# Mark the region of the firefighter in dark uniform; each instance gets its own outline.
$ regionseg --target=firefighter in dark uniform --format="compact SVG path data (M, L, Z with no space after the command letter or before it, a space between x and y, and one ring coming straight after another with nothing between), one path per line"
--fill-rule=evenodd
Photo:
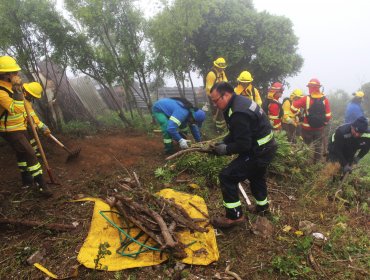
M230 163L220 172L219 177L223 199L223 203L227 215L213 218L212 222L215 227L222 228L228 228L243 223L244 219L238 193L238 183L248 179L250 183L252 193L256 201L256 206L255 210L257 214L264 214L268 210L269 204L267 198L266 172L268 166L271 162L277 150L277 145L274 139L272 128L267 117L261 108L253 101L240 95L236 95L232 86L225 82L213 85L211 92L211 99L215 106L223 112L229 133L221 143L216 144L214 152L218 155L225 155L238 154L239 156Z
M352 171L352 164L357 164L359 160L365 156L368 152L370 148L370 133L368 130L368 121L365 117L361 116L352 123L343 125L338 127L335 132L332 136L329 143L328 148L329 153L328 157L329 161L334 162L339 162L341 166L344 174ZM356 155L357 151L359 153Z

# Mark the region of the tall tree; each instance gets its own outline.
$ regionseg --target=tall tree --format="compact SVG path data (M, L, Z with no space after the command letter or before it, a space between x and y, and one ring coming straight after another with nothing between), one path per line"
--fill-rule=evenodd
M164 65L169 73L174 77L181 96L185 97L185 79L191 79L190 73L194 68L193 58L195 55L196 50L191 40L193 34L204 22L202 14L206 12L208 5L205 1L193 0L176 0L171 3L168 1L162 1L164 5L163 10L152 19L150 23L150 28L149 35L152 40L155 49L159 56L164 57Z
M140 11L133 5L133 1L127 0L112 0L108 1L100 0L66 0L67 8L72 14L81 28L82 33L91 40L89 43L102 61L111 67L104 70L110 72L114 81L118 81L122 83L125 90L136 94L146 102L148 108L151 108L152 103L148 85L148 79L150 75L146 66L146 57L144 37L144 33L145 21ZM135 77L139 85L141 91L137 90L134 84Z
M254 77L254 84L263 88L267 88L267 84L275 80L282 80L287 77L296 74L302 66L303 60L301 56L296 53L297 49L298 41L292 30L292 24L289 19L282 17L274 16L264 12L259 14L255 9L251 0L231 0L227 1L219 0L209 1L209 9L203 16L204 20L202 26L192 35L192 42L196 49L194 60L194 64L201 72L205 76L212 65L212 61L219 56L225 57L228 63L227 73L230 80L236 82L236 78L241 71L246 70L250 71Z
M46 0L17 0L13 1L0 1L0 24L2 27L0 30L0 48L3 52L16 58L22 69L22 72L27 76L30 81L36 80L42 84L45 90L48 81L43 80L38 63L42 61L49 65L52 61L57 62L62 68L63 74L67 66L67 58L66 54L71 31L73 30L72 26L55 11L55 6L54 2ZM46 95L44 95L39 105L44 119L53 129L60 130L62 122L58 114L53 114ZM61 80L54 84L55 88L54 95L51 99L57 101L58 90ZM89 112L85 110L80 112L81 117L85 116L89 118ZM55 122L53 116L57 117ZM43 74L48 76L48 72ZM52 69L47 66L46 69Z

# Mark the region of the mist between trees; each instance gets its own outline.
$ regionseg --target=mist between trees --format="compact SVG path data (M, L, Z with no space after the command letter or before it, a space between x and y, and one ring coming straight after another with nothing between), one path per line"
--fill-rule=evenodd
M10 1L0 0L1 39L0 44L1 55L12 55L21 67L25 81L37 81L42 84L46 93L37 104L37 109L43 120L55 130L60 131L65 123L73 120L86 121L99 125L99 116L115 112L125 126L130 127L135 114L141 116L143 111L149 111L154 101L160 97L175 95L186 97L199 106L206 102L205 94L203 88L194 88L190 73L197 72L203 79L212 66L212 61L219 56L224 57L228 63L227 74L232 83L236 83L236 77L243 70L249 70L254 78L253 84L265 94L269 83L299 74L304 59L297 53L298 39L294 34L291 21L285 17L271 15L265 12L257 12L251 0L214 0L210 1L188 0L161 1L159 12L150 19L145 18L136 1L126 0L65 0L65 12L59 13L55 7L55 2L50 0L24 0ZM164 78L173 77L176 82L176 88L164 88ZM77 78L69 80L66 75L67 70L75 74Z

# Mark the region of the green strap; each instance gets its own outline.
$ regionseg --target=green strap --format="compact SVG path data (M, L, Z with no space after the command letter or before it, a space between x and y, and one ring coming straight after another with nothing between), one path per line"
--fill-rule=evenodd
M370 138L370 133L363 133L361 136L361 138Z

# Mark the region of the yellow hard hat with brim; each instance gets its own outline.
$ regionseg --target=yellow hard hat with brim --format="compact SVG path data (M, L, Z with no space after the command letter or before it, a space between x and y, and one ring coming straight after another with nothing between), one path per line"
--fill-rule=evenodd
M253 81L252 74L251 76L250 72L246 71L242 71L237 79L239 82L244 83L249 83Z
M353 92L353 96L360 98L363 98L364 96L364 92L362 91L358 91L354 93Z
M300 89L296 89L292 91L294 92L291 93L291 97L302 97L303 95L303 91Z
M17 72L21 70L20 66L17 63L15 59L9 56L1 56L0 59L0 73L15 72Z
M227 67L226 62L226 60L222 57L217 58L213 63L214 65L215 66L219 68L225 69Z
M30 83L24 83L23 86L24 88L27 92L28 93L34 97L38 99L40 99L42 95L43 89L40 83L36 82L32 82Z

